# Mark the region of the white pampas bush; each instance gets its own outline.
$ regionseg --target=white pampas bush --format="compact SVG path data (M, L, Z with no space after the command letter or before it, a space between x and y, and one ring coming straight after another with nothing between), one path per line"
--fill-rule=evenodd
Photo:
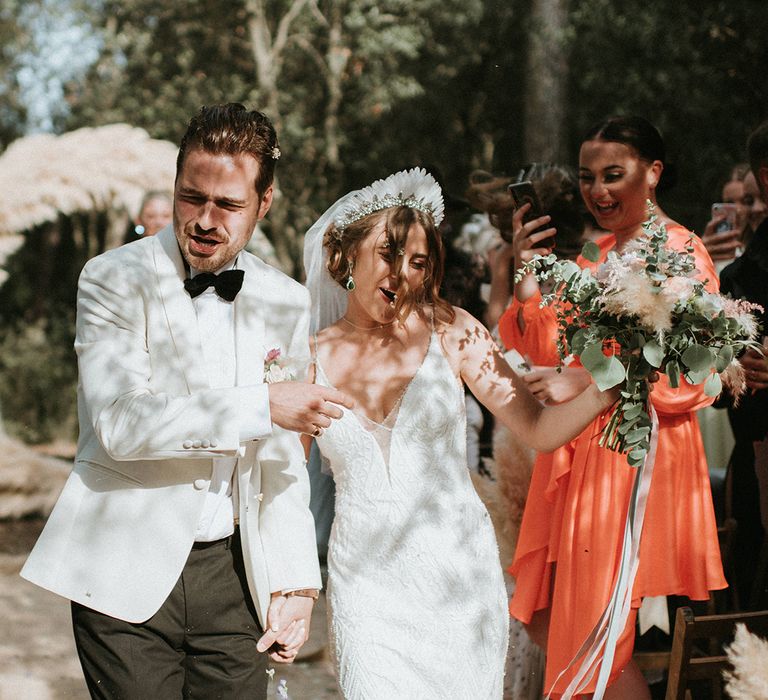
M734 641L726 649L727 656L734 669L732 673L727 671L723 674L727 682L725 689L727 694L734 700L768 700L768 641L749 632L743 623L738 623L736 629Z

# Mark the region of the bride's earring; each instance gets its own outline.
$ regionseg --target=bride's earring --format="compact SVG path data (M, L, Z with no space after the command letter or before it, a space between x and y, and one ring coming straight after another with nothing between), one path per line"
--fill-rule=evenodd
M348 262L348 277L345 285L346 289L350 292L354 290L356 285L352 274L353 272L353 263L350 259Z

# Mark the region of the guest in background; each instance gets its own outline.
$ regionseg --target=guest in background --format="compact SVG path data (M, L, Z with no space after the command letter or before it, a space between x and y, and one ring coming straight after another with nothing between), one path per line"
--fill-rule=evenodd
M727 211L723 210L714 214L707 224L701 237L704 244L718 271L738 256L742 250L752 196L745 193L745 179L749 172L749 164L737 164L732 167L729 178L722 185L719 202L733 205L735 209L735 214L730 220Z
M747 391L736 406L730 406L728 412L736 443L731 456L729 467L732 487L731 514L738 522L733 545L734 582L741 607L757 609L766 607L765 582L756 581L758 553L765 545L765 530L766 512L761 513L761 497L764 504L768 490L768 461L766 457L766 438L768 434L768 365L765 357L754 351L749 351L742 360L746 370ZM768 222L763 213L765 209L763 201L768 200L768 120L753 132L748 141L748 151L751 167L750 180L759 185L756 211L751 208L748 218L749 224L757 226L743 254L721 272L721 289L735 297L742 297L763 307L763 312L759 315L764 337L768 334L768 228Z
M142 199L141 204L133 225L129 229L123 242L127 243L154 235L172 221L173 207L173 198L171 193L157 190L147 192Z
M764 189L757 180L757 172L749 171L744 180L744 196L743 200L745 211L745 216L746 222L744 236L744 241L745 245L749 243L753 235L758 229L768 214L768 203Z

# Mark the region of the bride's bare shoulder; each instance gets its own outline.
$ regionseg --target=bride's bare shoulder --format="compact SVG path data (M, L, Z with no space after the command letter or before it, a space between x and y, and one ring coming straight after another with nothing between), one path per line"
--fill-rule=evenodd
M445 347L461 351L466 348L468 344L473 344L481 340L486 340L490 338L490 334L482 323L470 313L459 307L453 307L455 315L452 321L443 321L437 324L436 329L441 336Z

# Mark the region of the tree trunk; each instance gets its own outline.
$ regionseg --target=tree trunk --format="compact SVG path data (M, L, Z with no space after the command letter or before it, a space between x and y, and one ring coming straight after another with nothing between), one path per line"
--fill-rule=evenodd
M343 17L342 10L337 4L333 4L331 9L329 26L328 30L329 42L326 61L327 65L327 75L328 101L324 126L326 142L326 156L328 165L335 174L340 168L338 131L339 121L339 111L342 99L342 79L351 52L343 45L342 28Z
M257 85L262 103L259 108L263 110L272 121L280 139L283 121L280 109L278 84L282 67L282 55L290 35L291 25L307 4L307 0L292 0L286 12L279 18L274 35L270 29L264 0L246 0L246 7L248 11L248 32L255 65ZM284 204L277 179L274 183L274 205L269 214L270 236L277 257L284 271L295 276L299 270L299 232L289 222L288 212Z
M568 0L534 0L531 11L525 94L524 156L527 162L561 162L565 157L564 121L566 105L567 83L567 50L565 32L568 14Z

